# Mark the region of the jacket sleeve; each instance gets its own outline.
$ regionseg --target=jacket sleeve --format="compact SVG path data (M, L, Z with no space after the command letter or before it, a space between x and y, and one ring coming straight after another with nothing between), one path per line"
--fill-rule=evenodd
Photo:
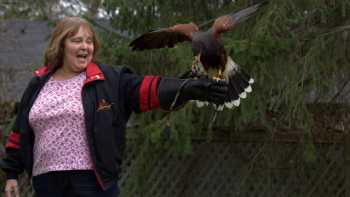
M186 94L183 90L188 84L188 82L191 82L191 79L183 79L166 77L162 77L154 75L143 75L145 76L138 75L127 69L123 72L122 68L121 81L121 86L122 94L126 95L126 100L125 101L127 106L130 106L132 111L139 112L146 112L158 108L168 111L176 110L180 106L184 105L191 98L189 93Z
M20 147L20 134L18 129L19 121L19 116L17 116L15 122L9 135L6 142L5 147L6 152L5 156L0 162L0 166L7 176L7 179L17 179L19 174L23 172L23 167L22 163L20 159L20 151L19 153Z
M159 108L160 106L158 98L157 93L158 86L161 79L160 76L150 75L140 75L133 73L130 69L124 68L121 73L121 79L120 88L121 92L124 96L126 105L130 107L131 110L137 112L136 113L149 111L156 108Z
M17 179L19 174L20 174L24 171L24 167L20 151L21 146L20 143L20 129L21 119L23 119L23 108L26 104L28 100L29 96L30 93L34 83L36 82L35 78L32 78L32 79L24 92L20 103L17 110L17 116L12 127L12 130L9 135L5 144L5 157L1 160L0 161L0 168L6 173L7 177L7 179Z

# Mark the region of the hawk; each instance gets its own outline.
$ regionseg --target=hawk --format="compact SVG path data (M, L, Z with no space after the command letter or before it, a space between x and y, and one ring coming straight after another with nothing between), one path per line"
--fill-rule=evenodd
M252 92L251 84L254 84L254 79L228 56L224 46L224 44L220 37L221 33L229 31L235 28L237 24L241 23L254 14L263 3L259 3L236 12L221 16L215 19L211 27L206 31L201 31L199 26L193 23L181 24L177 24L173 26L148 32L138 37L129 44L133 51L139 51L151 49L155 49L167 47L172 48L177 44L183 42L191 43L193 53L195 57L191 69L191 76L201 76L200 71L204 70L206 75L216 80L227 80L229 88L227 99L224 105L217 107L222 110L224 106L231 109L240 105L240 99L246 98L248 93ZM198 103L199 108L205 103Z

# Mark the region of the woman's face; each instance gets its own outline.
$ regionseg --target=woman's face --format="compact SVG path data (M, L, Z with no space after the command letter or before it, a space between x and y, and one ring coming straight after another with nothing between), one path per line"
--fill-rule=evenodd
M85 70L88 64L92 61L93 57L94 48L93 39L92 33L86 28L84 27L80 27L77 33L71 37L67 38L64 42L64 54L63 65L64 69L65 69L72 72L81 72Z

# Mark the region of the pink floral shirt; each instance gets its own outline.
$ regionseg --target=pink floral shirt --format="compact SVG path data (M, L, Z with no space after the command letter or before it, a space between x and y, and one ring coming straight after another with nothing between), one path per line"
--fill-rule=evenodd
M86 77L85 71L70 79L59 81L55 80L51 77L48 82L44 85L32 107L29 116L29 122L35 134L33 176L39 175L50 171L73 170L82 170L93 169L93 165L90 157L85 128L84 115L81 93L83 84Z

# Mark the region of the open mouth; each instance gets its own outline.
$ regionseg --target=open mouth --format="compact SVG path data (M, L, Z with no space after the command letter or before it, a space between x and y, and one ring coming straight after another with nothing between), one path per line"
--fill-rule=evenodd
M77 55L77 58L81 60L87 60L88 54L89 53L81 53Z

